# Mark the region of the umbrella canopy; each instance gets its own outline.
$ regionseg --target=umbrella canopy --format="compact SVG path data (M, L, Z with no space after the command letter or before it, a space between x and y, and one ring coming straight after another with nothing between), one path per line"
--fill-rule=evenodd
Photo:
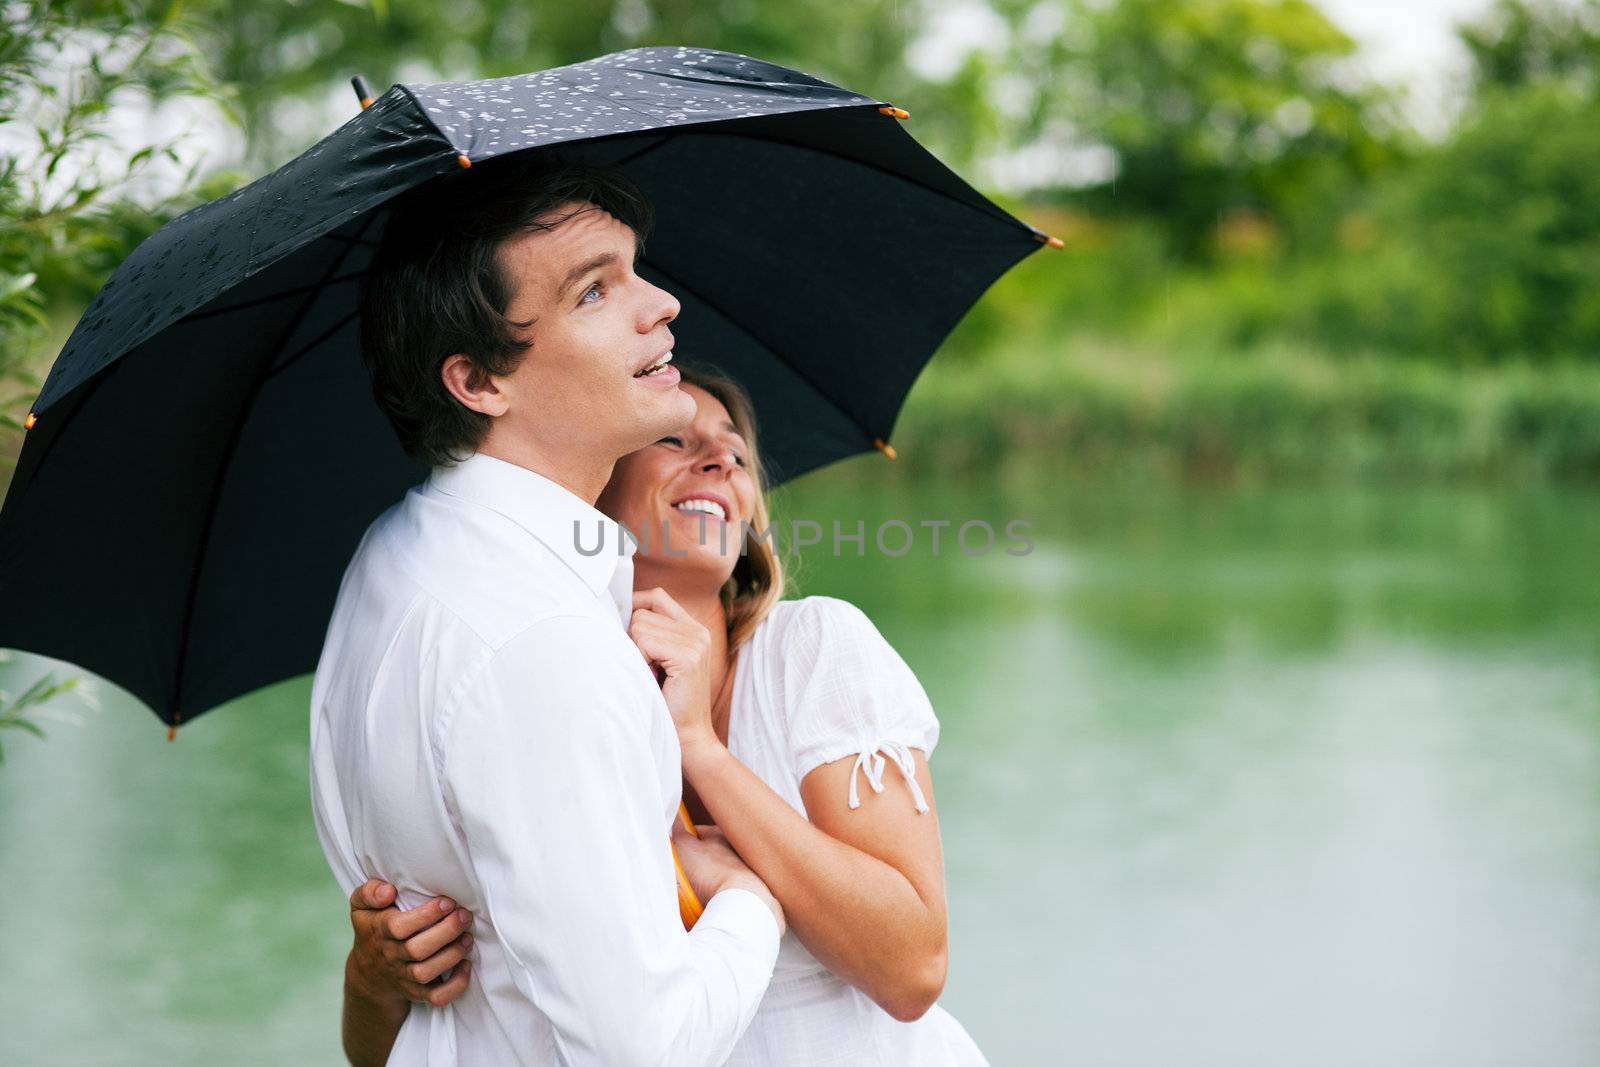
M123 686L174 725L249 690L314 669L343 569L367 525L427 472L404 455L372 397L358 348L360 279L387 219L386 202L428 181L471 195L472 166L515 152L542 151L620 166L653 203L657 222L638 273L675 294L683 308L672 327L680 360L717 364L752 392L766 460L779 481L887 440L904 397L936 346L994 279L1046 240L970 187L906 134L895 108L785 68L725 52L672 47L629 50L546 72L468 83L396 87L288 165L161 228L112 275L71 336L42 389L0 520L0 644L69 660Z

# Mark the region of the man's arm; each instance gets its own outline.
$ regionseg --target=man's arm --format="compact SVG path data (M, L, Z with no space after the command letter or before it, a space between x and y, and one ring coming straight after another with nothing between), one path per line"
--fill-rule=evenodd
M470 912L439 896L405 912L394 906L398 895L391 884L373 878L355 889L349 900L354 939L345 967L342 1039L345 1055L353 1067L383 1067L413 1002L444 1006L464 992L470 980L470 961L465 958L472 945Z
M409 1011L409 1004L405 999L374 998L363 993L353 972L351 963L347 960L341 1023L341 1039L346 1058L353 1067L383 1067Z
M499 649L465 693L443 736L446 790L467 838L467 849L491 926L499 938L517 987L551 1019L564 1062L575 1064L721 1064L760 1005L776 956L781 921L753 891L728 889L713 896L692 934L684 931L678 912L659 768L652 750L652 730L669 727L652 679L623 631L590 617L568 616L537 623Z

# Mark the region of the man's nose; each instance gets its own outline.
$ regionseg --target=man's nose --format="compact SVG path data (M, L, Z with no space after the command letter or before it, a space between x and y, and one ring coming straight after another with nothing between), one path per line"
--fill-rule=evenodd
M647 332L657 326L669 323L677 317L681 309L679 301L672 294L649 282L644 282L648 289L644 306L646 311L642 332Z

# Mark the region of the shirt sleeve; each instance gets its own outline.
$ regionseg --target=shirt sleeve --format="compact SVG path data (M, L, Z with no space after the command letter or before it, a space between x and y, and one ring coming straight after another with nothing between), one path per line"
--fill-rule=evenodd
M796 602L793 617L784 636L784 690L789 712L793 769L800 780L817 766L853 755L857 758L849 780L849 808L859 808L858 776L864 776L873 791L882 793L886 756L898 766L919 813L929 808L915 777L915 765L908 749L917 748L930 757L939 737L939 724L929 699L911 669L859 608L836 598L815 596Z
M466 691L446 730L443 758L447 790L466 839L468 860L481 889L488 921L504 948L517 988L550 1019L564 1065L721 1064L753 1018L770 978L778 947L777 922L761 900L745 890L717 893L691 933L682 928L652 732L660 698L625 632L587 617L565 617L538 623L499 649Z

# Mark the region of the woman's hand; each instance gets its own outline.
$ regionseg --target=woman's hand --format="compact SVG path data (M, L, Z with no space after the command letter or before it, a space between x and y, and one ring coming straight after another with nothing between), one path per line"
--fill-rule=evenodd
M717 739L711 717L712 642L709 631L660 587L633 593L634 608L628 629L629 635L662 680L662 691L684 748Z
M674 823L672 840L680 864L699 898L707 904L719 893L727 889L742 888L753 893L769 907L777 923L780 938L787 929L787 922L782 907L763 881L739 857L720 829L713 825L701 824L697 826L698 837L690 834L680 823Z
M349 994L376 1004L428 1003L440 1008L456 999L466 988L470 978L471 914L443 896L405 912L394 906L396 892L391 884L374 879L357 888L350 898L354 943L346 963L346 983ZM438 980L453 967L454 971L447 980Z

